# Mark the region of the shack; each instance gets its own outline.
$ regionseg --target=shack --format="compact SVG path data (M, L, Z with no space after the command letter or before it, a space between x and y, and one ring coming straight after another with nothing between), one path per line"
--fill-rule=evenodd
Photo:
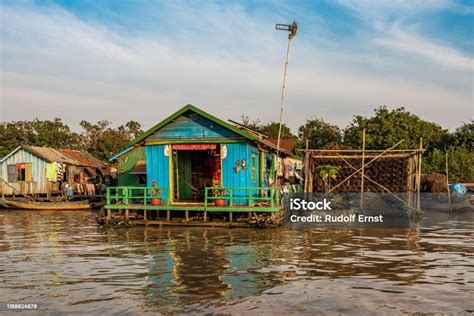
M45 195L62 194L62 184L67 182L74 188L76 192L83 193L84 189L80 186L74 186L74 184L79 182L80 177L85 182L93 184L103 183L105 175L110 172L110 166L87 152L82 150L66 149L58 149L47 147L43 147L23 145L17 148L0 160L0 193L2 196L21 195L31 195L36 196Z
M189 211L204 211L204 220L207 220L207 211L231 212L272 212L280 210L278 184L285 182L284 159L293 157L293 153L284 148L280 148L278 156L276 145L265 136L240 125L226 122L192 105L188 104L130 142L128 147L110 158L112 162L118 161L118 187L108 188L106 209L109 211L108 218L111 210L142 210L145 220L147 210L167 210L167 221L171 216L170 211L185 212L185 220L189 220ZM159 204L150 205L156 199L159 194ZM225 200L219 204L218 200Z

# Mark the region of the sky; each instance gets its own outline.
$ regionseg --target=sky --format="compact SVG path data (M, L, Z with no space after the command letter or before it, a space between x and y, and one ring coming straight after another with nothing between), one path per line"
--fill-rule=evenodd
M81 120L94 122L105 119L117 125L133 120L140 122L146 130L190 102L219 118L239 121L242 114L263 122L278 121L284 62L287 44L287 32L275 31L275 23L299 22L298 34L291 44L285 99L284 121L296 133L297 127L312 117L322 117L325 121L346 127L355 115L371 115L378 106L385 105L391 108L404 107L413 113L451 130L474 118L474 1L434 0L394 0L388 1L352 0L286 1L120 1L113 0L22 1L2 0L0 6L0 65L1 71L0 94L0 121L60 118L77 131Z

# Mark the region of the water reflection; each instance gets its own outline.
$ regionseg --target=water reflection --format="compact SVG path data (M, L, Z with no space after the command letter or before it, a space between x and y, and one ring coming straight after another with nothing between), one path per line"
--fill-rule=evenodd
M388 305L387 311L434 311L427 302L443 292L434 286L441 285L456 296L445 300L443 305L448 311L465 312L474 308L468 297L474 293L474 259L473 216L469 214L450 218L445 214L428 215L423 222L399 229L312 229L300 231L281 228L272 230L135 227L103 230L97 227L94 212L34 212L0 211L0 271L2 303L26 302L37 303L43 311L75 312L128 312L132 313L155 312L237 312L235 308L273 312L269 306L278 306L280 312L315 311L341 312L341 308L353 298L355 307L365 306L361 313ZM396 305L389 295L396 295L412 307L408 308ZM305 306L294 307L291 302L304 299ZM324 298L324 307L314 302ZM376 303L370 303L366 296L376 299Z

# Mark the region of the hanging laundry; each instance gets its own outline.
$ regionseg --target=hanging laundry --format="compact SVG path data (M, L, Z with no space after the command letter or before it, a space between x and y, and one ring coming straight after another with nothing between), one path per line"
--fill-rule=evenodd
M46 176L47 180L52 182L56 182L57 178L57 167L56 163L47 163L46 166Z

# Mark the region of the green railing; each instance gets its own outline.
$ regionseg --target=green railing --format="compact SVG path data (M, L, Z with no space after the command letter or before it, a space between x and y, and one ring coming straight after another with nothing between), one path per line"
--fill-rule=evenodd
M241 206L254 207L256 203L267 203L264 205L259 205L256 207L268 207L273 208L281 206L280 191L278 187L232 187L228 188L222 187L214 188L216 187L205 187L205 193L204 206L209 207L209 202L217 200L222 200L226 201L226 206L230 207Z
M146 205L150 202L152 198L159 198L166 203L168 196L167 191L159 187L153 187L123 186L118 187L108 187L106 193L106 205L121 204L127 205L134 204L141 204ZM155 194L152 194L153 190L159 190L159 193Z
M195 207L205 210L213 211L237 211L240 209L252 209L252 211L275 211L281 209L281 199L280 188L276 187L231 187L227 188L221 187L205 187L204 205ZM181 207L178 203L170 205L168 198L168 189L159 188L160 194L152 194L153 190L157 190L157 187L120 186L121 187L108 187L106 193L106 208L126 208L130 206L138 209L141 204L144 208L151 209L175 209L179 208L188 209L192 209L192 206ZM151 205L151 198L161 198L161 205ZM220 206L214 205L216 200L224 200L226 205Z

